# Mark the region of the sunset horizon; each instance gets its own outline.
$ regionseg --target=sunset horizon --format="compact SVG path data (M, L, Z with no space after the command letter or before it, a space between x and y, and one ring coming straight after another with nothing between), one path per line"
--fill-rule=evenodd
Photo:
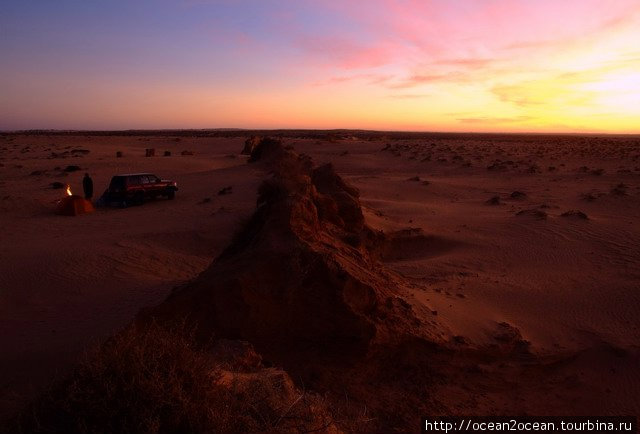
M428 432L638 432L640 400L640 0L22 0L0 5L0 228L0 429L0 433L183 433L374 434Z
M0 22L6 35L0 43L6 68L0 80L0 130L57 129L92 130L241 128L246 129L353 129L436 132L640 133L640 52L634 45L640 38L640 5L632 0L564 2L488 1L373 1L362 7L358 2L210 1L113 2L108 5L67 0L62 2L5 5Z

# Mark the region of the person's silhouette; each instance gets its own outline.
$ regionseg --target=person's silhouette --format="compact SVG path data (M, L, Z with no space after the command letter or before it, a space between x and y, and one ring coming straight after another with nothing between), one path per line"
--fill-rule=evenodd
M89 200L92 198L93 194L93 183L92 179L89 175L88 173L85 173L83 180L83 187L85 198L85 199Z

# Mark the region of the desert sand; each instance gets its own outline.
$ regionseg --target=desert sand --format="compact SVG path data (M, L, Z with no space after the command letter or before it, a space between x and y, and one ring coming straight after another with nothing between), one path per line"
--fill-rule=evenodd
M298 387L309 387L320 393L335 393L340 385L373 413L371 430L408 428L411 418L427 414L588 414L615 415L640 413L640 225L640 138L633 136L583 136L365 133L361 132L274 132L295 155L307 155L315 168L332 163L335 173L293 171L301 177L283 178L289 193L301 196L300 207L274 208L273 221L246 234L261 183L279 171L267 162L248 163L241 151L251 132L175 132L2 134L0 138L0 220L3 230L0 253L0 405L3 417L11 416L55 379L68 374L81 353L130 324L138 312L167 320L190 314L206 324L210 315L212 331L251 342L267 363L287 371ZM59 181L80 195L82 175L92 174L96 199L115 173L148 172L179 182L175 201L159 200L128 208L99 208L93 213L75 217L56 216L53 209L65 190L50 187ZM326 274L350 277L305 284L317 291L307 301L283 283L283 274L301 275L303 267L288 263L286 252L299 249L303 257L329 259ZM318 220L290 219L293 230L284 224L285 216L299 215L311 199ZM268 297L270 284L292 291L288 302ZM334 311L330 291L337 291L346 307ZM398 356L402 374L394 374L389 358ZM304 348L306 338L330 344ZM233 237L244 228L248 246ZM145 148L156 148L156 157L145 157ZM287 307L313 309L317 309L294 314ZM307 191L317 191L319 196L304 199ZM65 172L70 165L80 166L78 171ZM424 388L409 388L424 379ZM252 309L231 309L243 303Z

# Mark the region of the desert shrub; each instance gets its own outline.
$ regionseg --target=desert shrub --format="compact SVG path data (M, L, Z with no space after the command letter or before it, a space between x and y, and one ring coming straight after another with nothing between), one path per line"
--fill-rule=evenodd
M335 427L322 399L315 394L298 391L286 373L276 369L256 366L248 370L244 367L239 374L233 371L233 362L222 367L216 362L221 359L211 350L196 345L192 335L183 329L171 330L153 324L145 327L131 327L112 338L96 349L87 353L69 378L56 384L37 401L19 414L3 431L14 433L194 433L313 432Z
M216 383L217 372L206 354L197 349L184 334L167 331L158 326L151 326L144 329L133 327L110 339L99 348L87 354L69 378L55 386L13 421L11 432L58 432L62 433L139 432L155 433L174 432L235 432L260 430L259 424L243 409L244 405L227 390Z

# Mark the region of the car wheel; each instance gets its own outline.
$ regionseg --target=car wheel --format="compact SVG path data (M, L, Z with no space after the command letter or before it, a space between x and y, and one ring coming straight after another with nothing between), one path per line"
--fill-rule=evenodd
M167 197L170 201L171 200L175 198L175 191L173 190L169 190L167 193Z
M138 205L142 205L144 202L144 194L142 193L136 193L136 195L134 197L134 202Z
M120 207L123 208L127 208L128 206L128 204L126 200L122 200L121 202L120 200Z

